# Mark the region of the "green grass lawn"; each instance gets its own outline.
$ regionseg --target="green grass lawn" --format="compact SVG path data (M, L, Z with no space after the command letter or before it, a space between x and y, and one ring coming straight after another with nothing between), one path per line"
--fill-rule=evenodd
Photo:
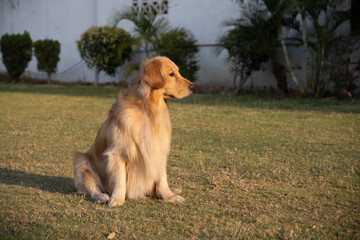
M185 99L169 101L173 130L171 149L168 164L169 185L182 189L186 203L174 204L152 199L137 201L127 201L123 206L115 208L94 204L88 197L75 196L72 177L72 155L75 150L86 151L91 144L111 105L115 100L118 90L114 88L99 88L80 86L0 85L0 239L105 239L110 233L115 232L115 239L254 239L259 238L282 239L360 239L360 100L342 101L294 98L289 99L277 98L273 96L259 97L248 95L236 97L224 95L195 94Z

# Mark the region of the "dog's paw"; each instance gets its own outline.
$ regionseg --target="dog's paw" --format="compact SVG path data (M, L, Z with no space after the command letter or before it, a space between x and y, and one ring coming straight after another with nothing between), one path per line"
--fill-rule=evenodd
M180 195L182 192L182 190L175 188L170 188L171 192L176 195Z
M104 203L108 202L109 198L109 195L104 193L102 194L100 194L96 197L95 202L97 204L106 204Z
M175 202L177 203L181 203L185 201L186 200L182 197L178 195L174 195L166 199L165 200L165 201L175 203Z
M108 202L108 206L113 207L120 206L124 204L125 203L125 199L117 198L110 198L110 200Z

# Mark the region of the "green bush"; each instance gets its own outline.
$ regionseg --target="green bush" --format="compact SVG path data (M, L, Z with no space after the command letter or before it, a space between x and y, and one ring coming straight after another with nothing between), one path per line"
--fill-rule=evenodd
M255 42L256 38L251 38L251 36L258 35L257 29L255 29L250 26L239 24L234 24L234 28L222 36L219 41L220 49L224 49L227 50L228 55L227 59L230 64L229 70L234 74L234 87L239 92L250 76L253 72L261 70L269 59L269 56L271 53L266 52L270 50L272 43L271 44L272 39L270 35L266 37L264 34L261 38L269 40L267 42L263 42L263 44L267 44L268 48L267 51L259 51L259 49L264 47L256 41ZM236 82L239 77L239 84L236 88Z
M356 81L358 77L354 75L354 71L350 69L350 58L345 59L341 58L340 58L337 65L329 66L333 68L330 71L330 84L332 84L332 87L333 95L337 96L339 99L352 97L354 93L358 86L356 85Z
M147 58L151 57L151 52L153 51L155 42L159 37L159 35L168 31L169 27L169 22L165 17L159 16L159 12L154 9L150 7L151 11L140 13L131 9L126 9L125 11L116 13L113 19L113 26L118 25L121 21L126 20L131 22L134 26L132 31L134 34L132 39L133 40L124 45L131 45L135 47L139 50L141 49L144 50Z
M177 64L180 70L182 75L192 81L196 81L196 73L199 68L197 57L199 50L198 46L196 45L196 41L192 34L188 31L183 28L176 28L160 35L160 38L155 41L155 52L159 55L166 56L170 59L176 64Z
M48 83L50 83L50 75L55 72L56 72L57 65L60 59L59 57L60 51L60 44L58 41L49 39L44 39L46 40L39 40L34 43L34 47L35 49L34 54L36 57L38 62L37 67L39 71L43 71L47 73L48 75Z
M328 90L331 86L332 93L340 99L343 98L352 97L358 87L356 83L358 77L354 74L354 70L358 70L353 68L353 61L351 58L354 52L358 51L360 48L360 39L358 36L347 35L349 36L341 36L331 42L330 46L327 46L329 50L326 56L327 60L324 65L324 71L326 70L326 75L324 74L323 86L323 90L318 92L322 94L319 96L325 96L329 92Z
M96 86L98 83L98 79L100 71L103 71L109 75L114 76L116 72L116 68L122 65L126 60L130 60L132 51L131 46L124 49L121 49L122 44L127 43L131 41L131 35L123 29L115 27L105 26L100 27L92 27L82 34L80 39L77 43L77 46L80 53L81 58L85 61L88 67L92 69L95 68L96 73L95 84Z
M1 50L3 62L5 66L10 77L16 82L25 70L32 57L32 41L29 33L25 31L24 34L7 34L3 35L0 41Z

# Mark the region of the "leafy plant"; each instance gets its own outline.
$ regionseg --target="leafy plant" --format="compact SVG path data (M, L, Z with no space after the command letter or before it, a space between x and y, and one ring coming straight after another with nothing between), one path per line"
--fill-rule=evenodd
M183 28L177 28L161 34L159 38L154 41L154 50L158 55L167 56L175 63L179 66L182 75L192 81L196 81L196 73L199 68L198 60L196 59L199 49L196 44L196 40L191 33Z
M342 73L334 75L333 76L332 81L334 85L333 85L332 89L334 93L334 95L338 96L338 98L348 97L352 97L354 92L358 86L356 84L356 79L359 78L353 74L355 73L351 70L346 69L348 68L344 68Z
M353 52L359 49L357 44L341 44L341 41L347 38L346 34L339 34L339 28L342 24L350 19L350 15L348 11L344 11L339 7L345 0L320 0L316 1L308 0L257 0L251 2L258 11L276 26L276 30L278 34L278 39L282 47L288 71L289 71L300 92L305 93L302 87L299 83L294 73L287 53L284 29L294 29L300 33L300 28L296 19L299 14L301 16L302 24L301 30L302 38L296 36L293 40L300 42L304 46L307 86L311 94L320 98L329 87L331 81L335 79L341 79L342 77L334 77L338 71L336 69L340 64L335 59L342 55L344 60ZM335 50L340 46L344 49L343 53ZM334 52L338 52L338 55L331 56ZM244 0L236 0L242 4ZM308 30L309 23L311 25Z
M88 67L92 69L95 68L96 75L95 82L95 86L99 85L98 84L98 80L100 71L103 71L109 75L114 76L116 72L117 67L121 66L126 60L130 60L132 51L131 47L129 46L124 47L122 51L119 51L119 48L125 43L131 41L131 35L123 29L115 27L105 26L100 27L92 27L82 34L80 40L76 42L81 57L86 63Z
M289 58L287 50L286 41L285 43L286 38L284 33L284 29L294 29L298 28L298 24L296 18L298 14L294 4L294 1L290 0L257 0L266 6L267 13L270 17L269 20L273 23L277 30L278 39L282 48L285 61L288 70L290 74L292 79L300 93L303 94L304 90L296 76Z
M120 22L124 20L131 21L134 25L134 30L133 28L134 36L130 41L124 42L120 50L121 52L123 48L130 46L136 46L138 50L142 47L146 54L146 57L150 57L150 53L154 48L154 42L159 38L160 34L167 32L169 29L169 23L166 19L162 17L158 17L158 11L154 10L147 13L140 13L129 8L128 10L118 13L114 16L113 21L113 26L115 26Z
M233 33L229 32L228 36L224 37L220 40L220 44L224 45L224 39L233 37L233 39L227 42L238 46L242 51L238 53L239 58L243 58L242 61L236 61L231 64L233 71L237 65L237 67L240 71L242 62L246 61L245 65L249 61L245 56L250 56L254 57L255 62L260 59L256 56L262 56L261 58L264 63L270 60L272 65L272 71L277 80L277 85L279 89L284 95L288 94L286 74L286 69L282 65L278 59L277 49L279 44L278 37L278 30L272 19L269 17L269 13L265 5L251 2L245 4L241 3L242 17L238 20L227 22L226 25L231 27L234 29ZM253 65L254 68L248 73L249 75L253 71L259 70L260 66ZM243 51L252 52L252 54L243 54ZM240 34L233 34L236 30L237 28ZM228 48L229 51L237 51L234 49ZM233 53L229 52L230 56ZM242 84L243 80L239 82ZM234 79L236 79L236 75Z
M235 27L231 30L225 35L220 38L219 42L222 48L227 50L228 54L228 60L230 64L230 71L234 73L234 87L236 87L236 82L239 77L239 82L238 91L240 91L242 87L250 76L252 72L260 70L263 66L269 59L268 55L261 51L257 51L255 47L256 42L252 41L249 41L248 37L252 36L252 25L243 25L240 20L234 23Z
M343 38L338 32L340 26L345 22L349 20L350 16L347 11L340 11L338 7L344 0L331 0L309 1L310 0L303 2L304 12L305 10L303 20L305 23L306 18L310 19L314 30L308 32L306 37L309 47L309 53L311 61L311 76L309 73L307 78L308 87L313 94L318 97L321 97L327 89L329 84L330 75L329 73L338 66L332 65L330 59L331 52L336 51L336 49L341 42ZM353 45L348 47L353 48Z
M300 83L295 74L291 63L288 55L286 43L286 38L284 30L292 29L296 29L299 27L296 18L298 14L296 7L295 0L256 0L254 1L250 1L246 4L252 4L254 12L260 13L263 19L270 21L275 29L275 32L277 35L278 40L282 48L283 53L287 69L291 76L291 78L302 95L304 92L304 90ZM243 8L245 0L237 0L240 3ZM283 85L281 84L278 83L278 87L279 86Z
M48 83L50 83L50 78L51 74L56 72L57 65L60 59L59 57L60 51L60 43L56 40L47 39L43 40L39 40L34 43L34 50L35 48L34 54L37 59L38 62L37 67L39 71L43 71L47 73L48 77Z
M131 47L135 47L136 51L144 50L147 58L151 57L151 54L154 50L154 42L159 38L160 34L167 32L169 29L169 23L166 19L162 17L158 17L159 12L160 14L160 9L149 8L147 12L140 13L132 9L128 9L124 11L116 13L113 18L113 26L118 25L121 21L126 20L131 21L134 25L133 30L134 34L131 39L122 43L119 47L118 51L121 56L124 49ZM125 76L128 77L132 71L139 69L140 64L139 62L130 65L125 68Z
M1 37L0 43L3 62L5 66L10 77L16 82L23 73L28 65L32 57L32 41L29 33L25 31L23 34L6 34Z
M333 45L329 54L326 69L328 69L330 80L328 85L332 85L333 94L340 98L348 97L352 97L357 87L356 82L357 76L354 75L354 71L351 67L352 64L350 56L354 51L354 49L358 49L360 44L359 37L355 36L343 36L336 41Z

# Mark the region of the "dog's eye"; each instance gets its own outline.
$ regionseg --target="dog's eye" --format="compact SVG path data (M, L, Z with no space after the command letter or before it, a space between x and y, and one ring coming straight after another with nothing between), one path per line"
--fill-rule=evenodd
M176 75L174 73L170 73L169 76L174 77Z

